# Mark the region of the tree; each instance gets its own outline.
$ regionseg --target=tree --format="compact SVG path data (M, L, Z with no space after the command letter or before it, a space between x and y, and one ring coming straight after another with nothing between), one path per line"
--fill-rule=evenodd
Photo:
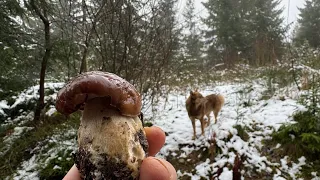
M243 32L241 27L244 21L240 18L241 6L242 1L224 0L208 0L207 2L203 3L209 14L207 18L203 19L203 21L207 26L210 29L206 31L207 44L209 44L208 53L209 58L212 51L215 53L213 49L219 50L222 55L222 60L226 65L230 65L236 62L238 58L238 51L240 51L242 47L243 40L242 38ZM216 60L217 64L220 60Z
M39 88L39 98L37 106L35 111L34 120L37 123L40 119L41 112L45 105L44 100L44 95L45 97L44 90L44 84L47 65L47 63L50 57L52 48L51 42L50 27L50 22L48 18L48 9L49 7L45 0L40 2L35 0L30 0L28 6L38 17L42 21L44 28L44 54L42 58L41 65L40 75Z
M300 17L298 20L298 24L299 22L298 30L295 39L297 43L301 45L306 40L310 45L310 46L315 48L320 47L320 30L319 32L320 26L320 0L306 0L306 2L304 8L299 8L300 12Z
M253 37L251 41L251 50L248 52L253 55L249 58L250 64L258 66L260 65L273 64L275 63L277 59L281 59L282 51L283 44L282 43L283 38L287 28L282 27L283 19L281 16L283 9L278 9L280 2L279 0L255 0L254 7L253 11L251 11L251 16L249 16L249 29L251 29L250 37Z
M194 4L194 0L187 0L185 10L183 14L185 20L186 26L186 32L184 36L184 40L185 48L187 59L192 60L199 60L201 56L201 52L202 42L200 41L200 37L199 33L200 31L197 27L197 21L196 17Z
M12 0L4 0L0 2L0 27L0 62L2 70L0 72L0 98L10 95L13 91L17 91L21 90L32 82L32 78L28 78L28 67L25 60L29 60L28 56L29 54L29 47L30 39L26 35L23 30L21 26L21 21L23 21L24 9L20 7L19 2Z
M278 9L279 0L250 0L244 1L222 0L210 0L204 3L203 3L209 14L203 21L209 29L206 32L207 44L209 45L207 53L209 58L220 53L221 61L227 65L231 65L238 62L242 59L249 60L249 63L253 65L262 65L274 62L276 58L278 58L281 51L281 43L285 29L281 27L282 20L281 15L282 9ZM219 62L219 58L216 62Z

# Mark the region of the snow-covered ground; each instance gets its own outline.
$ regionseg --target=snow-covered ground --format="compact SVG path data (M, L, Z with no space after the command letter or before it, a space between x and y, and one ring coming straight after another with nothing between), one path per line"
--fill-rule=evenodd
M169 156L174 156L178 159L183 158L187 158L189 154L202 148L211 146L208 141L215 134L216 145L221 148L221 153L216 155L213 162L209 159L194 165L193 172L182 171L177 167L177 172L179 177L188 176L192 179L200 179L200 177L210 179L209 174L215 173L219 169L223 169L219 179L224 180L228 180L232 179L232 171L225 165L234 163L236 154L247 157L244 163L245 167L267 172L271 174L273 179L284 179L289 175L293 179L297 179L301 166L307 163L305 158L301 157L298 162L287 162L288 157L283 157L278 163L271 162L259 152L263 146L262 140L270 138L270 134L284 123L290 123L295 112L306 109L297 103L298 92L293 89L282 89L269 99L263 98L267 90L263 80L259 80L245 84L217 84L210 86L205 86L198 89L204 96L213 93L221 93L225 98L225 104L219 116L216 125L212 114L211 125L205 129L205 136L201 136L200 121L196 121L197 133L197 140L192 140L193 130L185 108L185 101L191 89L170 93L167 98L161 99L153 110L157 111L155 114L151 112L151 108L143 110L146 119L154 118L153 124L160 127L167 133L165 145L157 156L165 158ZM58 154L63 149L75 150L76 145L75 138L69 138L75 136L77 130L71 129L67 133L57 131L56 135L52 136L49 140L56 144L51 150L46 147L37 147L41 155L36 154L30 159L22 163L22 165L16 172L14 179L37 179L37 172L33 172L37 167L46 165L47 161L53 158L59 158ZM241 139L234 125L240 125L250 128L248 134L250 138L246 141ZM29 129L15 128L13 134L15 135ZM52 106L46 115L50 115L56 111ZM0 108L2 114L1 107L8 108L7 102L2 102ZM314 180L318 179L319 173L313 172ZM16 97L19 103L23 101L23 97ZM273 172L273 167L277 167L277 172ZM58 88L63 84L57 84ZM28 96L25 100L32 98ZM39 159L44 156L46 159ZM282 173L285 172L286 176Z
M174 156L179 159L188 157L189 154L202 148L211 146L208 141L215 133L215 139L217 144L222 150L221 154L216 155L212 164L209 159L194 166L195 173L180 171L177 166L178 176L189 176L193 179L199 179L203 177L210 179L209 175L214 173L220 168L224 168L219 178L227 180L232 179L232 171L224 166L228 164L233 164L236 156L235 152L241 156L243 155L248 159L244 162L244 166L258 171L265 171L271 173L274 179L283 179L287 176L283 176L280 170L275 174L272 174L272 167L277 167L291 176L294 180L299 172L300 167L306 163L305 158L301 157L299 161L290 166L287 165L287 157L283 157L279 163L273 163L260 153L263 146L262 141L264 139L270 138L270 134L284 123L290 123L292 120L292 116L295 112L305 110L304 106L298 104L296 99L291 99L291 97L287 97L285 91L278 91L271 99L265 100L261 100L267 89L262 80L247 84L230 84L210 86L198 89L204 95L215 93L223 94L226 101L219 116L216 125L211 119L211 125L205 129L205 137L201 136L200 121L196 122L197 139L192 141L193 130L185 108L185 101L190 91L169 94L167 102L162 101L157 105L158 115L153 123L160 127L168 134L166 138L166 143L158 155L165 158L169 155ZM253 132L248 132L249 140L245 141L238 136L237 130L232 126L240 125L249 127ZM297 97L297 91L293 92L291 91L290 96ZM232 135L229 141L224 140ZM211 118L214 119L213 114Z
M58 154L62 152L64 154L68 153L68 156L72 156L71 154L75 152L77 148L76 141L75 137L77 132L76 129L69 129L63 132L59 131L54 135L46 140L45 145L39 145L35 148L34 148L32 153L34 154L30 159L23 162L21 166L16 172L11 179L18 180L39 180L38 170L47 166L52 159L56 159L60 160L61 158ZM62 168L56 165L52 168ZM41 142L38 144L42 144ZM11 178L6 178L9 179Z

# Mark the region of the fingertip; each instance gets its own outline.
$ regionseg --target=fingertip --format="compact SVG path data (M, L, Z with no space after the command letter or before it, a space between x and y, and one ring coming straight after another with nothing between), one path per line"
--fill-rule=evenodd
M160 159L153 157L149 157L145 159L144 159L141 165L140 174L140 180L175 180L177 179L177 175L175 170L173 166L168 162L162 159Z
M165 160L161 159L160 159L162 162L166 167L169 172L170 176L170 180L176 180L177 178L177 174L175 169L172 165L172 164Z
M161 128L154 126L150 127L145 127L145 131L146 133L147 139L149 146L149 155L152 156L156 155L160 150L164 144L165 143L165 139L166 137L164 132Z
M72 167L68 172L63 179L64 180L81 180L81 177L79 172L76 166L74 164Z

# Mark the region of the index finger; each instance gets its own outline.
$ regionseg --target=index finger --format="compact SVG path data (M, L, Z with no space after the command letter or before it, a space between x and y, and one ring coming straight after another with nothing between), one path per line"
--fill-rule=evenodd
M149 156L155 156L160 150L164 144L165 142L165 137L166 137L164 132L161 128L154 126L150 127L146 127L144 128L146 133L147 139L149 146Z

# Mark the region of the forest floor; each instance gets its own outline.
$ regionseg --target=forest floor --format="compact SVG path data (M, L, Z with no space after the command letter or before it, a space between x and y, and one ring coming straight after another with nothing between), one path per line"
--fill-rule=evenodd
M185 108L185 101L191 89L187 88L172 91L151 106L146 105L143 110L146 120L154 125L162 128L166 134L166 143L157 156L165 158L175 166L179 179L213 179L230 180L234 174L234 166L239 165L239 169L242 179L303 179L301 170L310 164L304 156L294 159L289 156L280 156L277 152L281 150L281 144L267 144L266 140L270 139L272 133L285 123L293 123L293 114L307 109L299 103L299 91L293 87L280 88L271 94L265 81L260 79L251 82L241 83L232 82L207 84L198 87L199 91L205 95L216 93L222 94L226 101L215 124L212 114L210 126L205 129L205 136L201 136L200 121L196 122L197 132L197 140L192 140L193 130ZM79 124L79 113L66 119L57 113L52 105L47 107L46 118L47 122L40 125L37 129L33 128L31 121L33 114L28 108L27 104L34 101L37 87L32 87L13 98L15 102L0 101L0 114L3 113L0 133L0 179L57 179L63 176L73 163L72 154L77 150L76 135ZM51 95L47 97L47 102L54 102L57 90L64 84L58 83L48 83L47 87L52 90ZM320 172L312 171L306 177L315 180L319 179ZM17 116L7 117L3 115L11 109L15 109ZM21 104L21 109L17 108Z

